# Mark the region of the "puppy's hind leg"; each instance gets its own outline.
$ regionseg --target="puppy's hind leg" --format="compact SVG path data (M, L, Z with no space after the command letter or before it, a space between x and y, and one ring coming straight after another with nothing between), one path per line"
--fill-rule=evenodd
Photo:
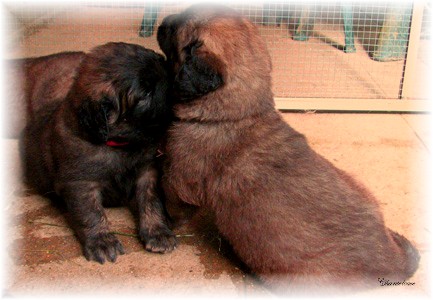
M171 222L174 228L179 227L187 223L196 215L199 210L200 206L188 203L183 201L179 196L171 177L166 175L168 172L161 177L161 187L164 195L164 199L165 207L169 216Z
M124 254L123 248L119 240L113 234L109 232L108 223L102 204L102 200L101 189L98 183L94 182L79 181L77 182L69 182L59 187L58 191L65 201L70 215L70 222L83 246L84 257L88 260L93 260L103 264L106 259L111 262L115 262L118 254Z
M177 243L175 235L168 226L168 220L158 189L158 172L152 165L142 172L137 181L135 197L130 204L133 213L137 216L139 224L139 234L140 238L145 245L146 250L151 252L164 253L170 252L176 247Z
M199 206L193 205L185 202L180 199L173 188L169 188L169 184L167 181L163 181L163 187L165 198L165 206L167 210L169 216L174 228L179 227L189 222L197 213L199 209Z

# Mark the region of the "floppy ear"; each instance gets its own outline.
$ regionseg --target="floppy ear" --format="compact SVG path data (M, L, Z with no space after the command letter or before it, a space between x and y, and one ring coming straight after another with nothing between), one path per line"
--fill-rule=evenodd
M101 143L106 141L108 134L107 113L107 109L104 104L99 101L95 101L90 99L86 99L86 100L82 102L77 111L77 114L80 126L93 143Z
M175 50L177 47L177 41L174 37L178 26L178 14L174 14L168 16L164 18L162 24L158 27L157 34L157 40L160 47L168 59L173 59L172 55L175 54L174 48Z
M174 85L175 89L183 100L190 100L195 99L217 89L219 87L224 83L222 76L218 71L221 62L212 54L206 53L201 53L195 50L202 45L197 46L192 46L191 54L187 56L184 62L175 78Z

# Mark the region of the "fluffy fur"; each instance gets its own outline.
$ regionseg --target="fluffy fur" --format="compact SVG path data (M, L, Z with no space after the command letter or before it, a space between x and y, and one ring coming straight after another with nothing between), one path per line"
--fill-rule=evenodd
M154 252L169 252L176 246L176 239L168 226L165 212L158 189L158 170L155 157L160 140L170 119L170 107L166 100L168 85L164 58L155 52L136 45L121 43L109 43L94 49L83 58L69 92L63 99L53 101L33 113L23 133L20 143L25 179L28 185L41 194L63 199L69 212L70 222L82 244L86 259L103 263L107 260L114 262L118 254L124 253L121 243L110 231L103 207L125 204L129 205L138 221L138 233L147 250Z
M65 52L46 56L5 61L6 73L8 82L5 85L7 102L3 102L2 113L3 113L2 136L10 138L17 138L25 126L27 121L36 111L52 102L64 99L71 88L77 70L86 53L83 52Z
M169 130L166 151L166 160L162 183L172 215L179 215L178 209L186 203L210 208L214 211L218 228L231 244L238 255L269 287L281 294L293 293L334 292L369 286L378 286L378 277L401 281L411 276L418 267L419 253L407 239L386 227L376 199L359 183L311 149L304 136L286 124L275 109L271 89L271 59L255 25L234 11L222 7L196 5L179 14L166 17L158 31L158 42L169 60L176 98L174 108L177 119Z

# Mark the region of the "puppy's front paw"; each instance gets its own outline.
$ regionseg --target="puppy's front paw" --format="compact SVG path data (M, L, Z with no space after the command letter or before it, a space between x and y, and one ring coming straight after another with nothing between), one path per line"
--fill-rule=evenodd
M97 235L88 239L84 246L84 255L88 261L93 260L103 265L106 259L111 262L115 262L119 253L121 255L125 253L122 245L118 239L114 235L110 233L101 233Z
M177 244L177 240L174 234L170 229L166 228L162 228L151 232L147 231L146 233L142 232L140 235L141 239L145 245L145 249L150 252L159 253L168 253L174 250Z

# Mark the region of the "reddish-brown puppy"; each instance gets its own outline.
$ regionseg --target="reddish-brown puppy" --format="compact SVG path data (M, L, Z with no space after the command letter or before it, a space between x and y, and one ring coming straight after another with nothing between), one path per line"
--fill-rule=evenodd
M214 211L218 228L231 244L238 255L269 287L282 294L321 291L332 292L378 284L378 278L403 281L412 275L418 267L419 253L407 239L386 227L376 199L359 183L310 148L304 136L287 125L275 109L271 89L271 61L264 42L253 24L235 12L221 7L209 7L197 5L179 14L166 17L158 31L158 42L171 63L171 70L174 81L176 119L169 132L166 150L166 161L163 187L171 205L182 202L210 208Z

